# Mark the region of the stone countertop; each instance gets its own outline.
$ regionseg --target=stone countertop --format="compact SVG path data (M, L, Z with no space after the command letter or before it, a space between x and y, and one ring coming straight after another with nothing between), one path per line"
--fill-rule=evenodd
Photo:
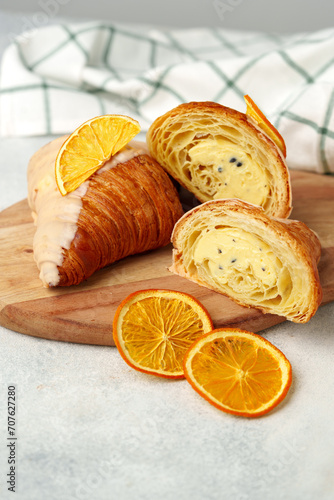
M7 490L8 455L6 422L7 386L14 383L17 388L17 491L15 498L19 500L59 499L120 500L186 500L190 499L277 500L332 500L334 496L334 457L333 338L334 303L322 307L307 325L299 325L286 322L260 333L285 353L293 368L293 382L287 398L273 411L263 418L247 419L226 414L211 406L196 393L185 380L169 381L136 372L126 365L115 348L62 343L35 338L0 328L0 418L2 439L0 445L0 483L1 499L13 498ZM26 167L31 154L53 138L47 137L0 139L0 210L26 197Z

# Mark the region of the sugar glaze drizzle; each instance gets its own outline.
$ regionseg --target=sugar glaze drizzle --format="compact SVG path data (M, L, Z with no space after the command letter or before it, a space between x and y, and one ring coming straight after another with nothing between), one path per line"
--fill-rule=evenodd
M77 230L77 224L82 206L82 200L86 193L89 186L90 180L86 181L70 194L62 196L57 186L55 178L55 160L59 149L65 138L61 138L54 141L52 149L49 144L37 152L30 161L28 169L28 200L36 228L33 243L34 258L40 273L39 277L45 287L57 286L59 279L58 267L62 265L64 255L63 250L69 250ZM138 145L137 141L132 141L131 145L127 145L100 168L94 175L98 175L141 154L148 154L143 144ZM56 147L59 142L59 148Z

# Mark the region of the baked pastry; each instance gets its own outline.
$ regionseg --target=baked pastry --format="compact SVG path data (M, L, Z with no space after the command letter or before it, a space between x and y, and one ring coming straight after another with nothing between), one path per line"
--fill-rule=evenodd
M252 118L245 114L213 102L191 102L179 106L154 121L147 134L147 143L151 154L165 170L183 186L190 191L202 202L215 199L238 198L263 207L268 215L287 218L291 211L291 191L289 174L283 154L272 140L263 132Z
M241 305L258 308L265 313L273 313L299 323L307 322L315 313L321 302L322 294L317 267L321 251L320 243L316 235L303 223L293 220L268 217L261 208L239 200L215 200L202 204L184 215L175 226L172 236L173 249L173 264L170 270L201 285L226 295Z
M64 138L60 138L41 149L31 159L28 170L28 199L37 228L34 238L34 254L43 284L49 287L78 284L92 275L95 271L124 257L160 247L169 243L173 226L183 213L176 190L165 171L150 157L144 144L134 142L124 148L78 188L65 196L61 195L55 181L55 159Z

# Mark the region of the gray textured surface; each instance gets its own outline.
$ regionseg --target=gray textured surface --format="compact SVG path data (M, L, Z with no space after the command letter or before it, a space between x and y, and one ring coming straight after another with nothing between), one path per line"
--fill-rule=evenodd
M318 3L314 0L283 0L279 2L272 0L142 0L93 0L28 0L1 0L1 7L15 12L26 11L31 22L41 25L59 16L68 16L76 19L80 16L86 19L103 19L113 22L153 24L163 26L183 27L206 26L218 26L234 29L267 31L280 33L285 32L310 31L331 27L334 15L334 3L330 0L322 0ZM29 22L21 16L23 24Z
M37 339L1 329L1 362L0 421L3 430L5 425L4 406L6 384L14 382L18 388L18 492L14 498L27 500L46 499L141 499L186 500L217 499L256 500L260 499L283 500L330 500L334 498L333 468L334 461L333 436L333 333L334 307L330 305L321 308L309 324L303 326L286 323L264 332L264 336L282 350L291 361L294 375L293 385L285 402L270 414L259 419L243 419L220 412L200 398L185 381L166 381L133 371L123 362L115 348L74 345ZM0 485L3 490L6 452L1 440Z
M253 420L234 417L220 412L197 395L185 381L166 381L133 371L123 361L115 348L58 343L26 336L0 328L0 497L27 500L87 499L92 500L149 500L153 499L172 500L219 500L223 499L244 500L332 500L334 496L333 468L334 464L333 338L334 304L322 307L307 325L294 325L287 322L263 332L264 336L282 350L292 363L294 377L292 386L287 398L276 410L262 418ZM0 139L0 201L2 209L26 196L25 172L28 159L35 150L47 142L49 138ZM6 442L6 386L14 382L18 389L18 480L16 495L6 491L7 455ZM10 20L0 15L0 34L10 27Z

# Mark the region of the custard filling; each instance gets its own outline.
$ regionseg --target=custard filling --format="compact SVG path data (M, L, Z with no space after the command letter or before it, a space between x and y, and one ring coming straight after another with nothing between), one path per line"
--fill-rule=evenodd
M263 207L271 194L271 182L268 176L267 170L260 166L255 155L251 156L246 149L242 150L232 141L227 138L219 137L212 138L207 137L205 141L199 139L203 137L196 136L188 148L186 156L183 163L183 173L191 182L209 197L214 199L238 198Z
M244 300L246 295L248 303L256 305L262 304L268 306L273 305L277 306L287 304L291 295L292 283L290 272L273 250L263 239L242 229L227 227L220 227L203 233L194 243L192 247L192 260L197 269L198 276L213 286L237 299Z

